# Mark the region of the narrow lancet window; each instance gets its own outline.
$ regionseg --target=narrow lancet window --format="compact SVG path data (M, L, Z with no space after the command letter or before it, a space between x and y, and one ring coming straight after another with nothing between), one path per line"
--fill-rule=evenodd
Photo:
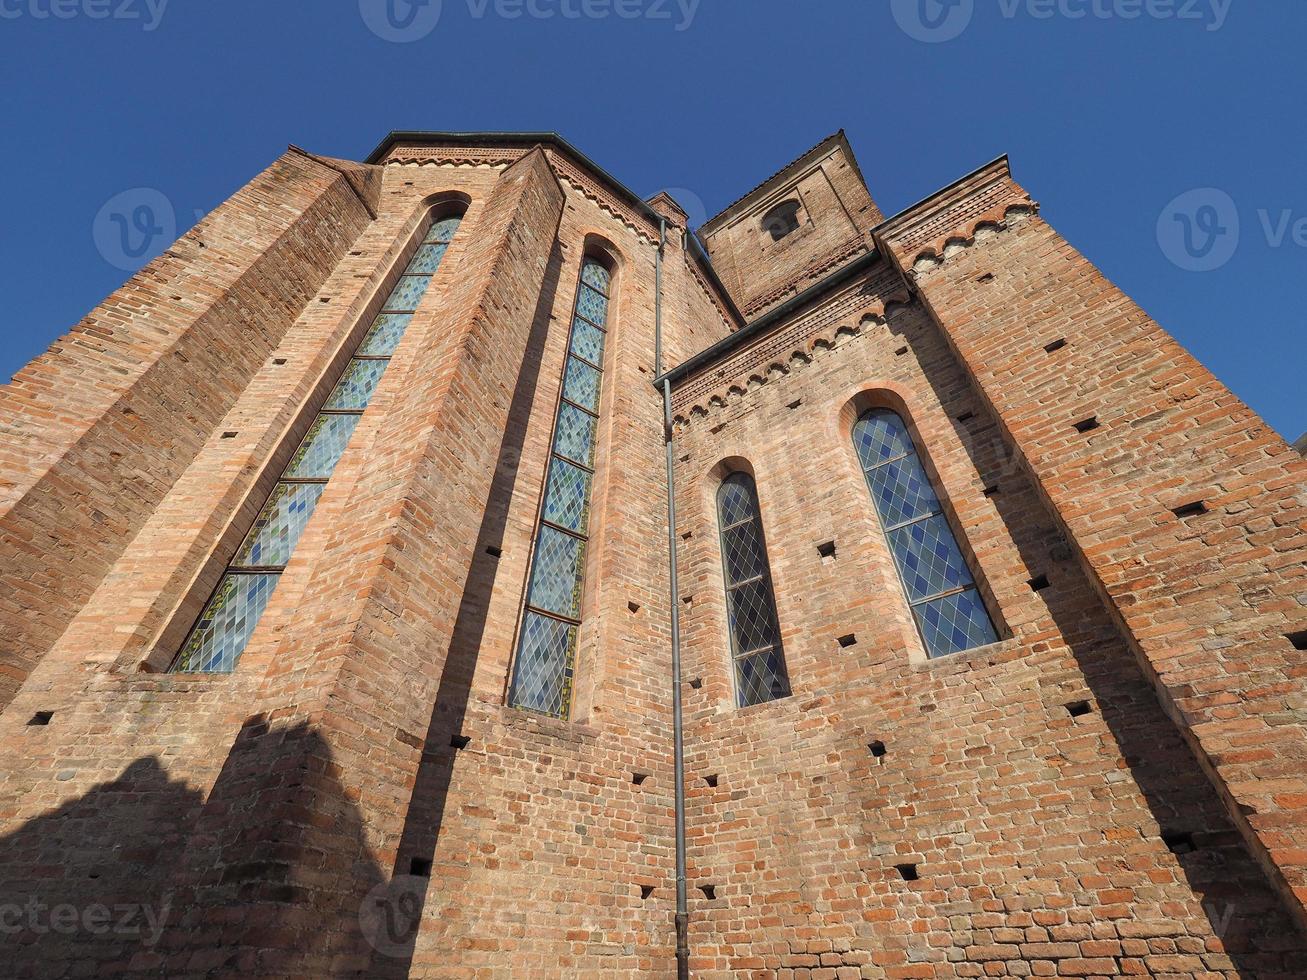
M728 619L736 683L737 704L744 707L790 696L790 690L783 652L769 564L754 481L747 473L737 472L724 480L717 497Z
M887 409L873 409L860 417L853 430L853 440L905 592L929 656L933 658L997 642L997 632L976 585L974 576L959 546L902 417Z
M183 645L171 668L175 672L232 672L252 634L334 470L456 232L461 218L453 215L434 222L297 449Z
M583 262L555 426L544 499L536 534L526 602L520 630L509 704L515 707L564 719L570 714L578 633L581 622L585 563L590 526L590 503L594 472L603 357L607 334L611 272L593 257Z

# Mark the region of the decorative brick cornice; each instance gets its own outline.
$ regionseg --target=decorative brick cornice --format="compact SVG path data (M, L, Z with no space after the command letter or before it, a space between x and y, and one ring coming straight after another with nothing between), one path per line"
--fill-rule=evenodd
M752 318L763 312L791 294L797 295L805 285L817 279L822 273L835 268L854 256L869 250L871 246L862 233L858 233L839 245L831 252L825 255L776 288L754 300L742 311L747 318Z
M551 147L546 147L545 152L552 168L558 177L617 218L650 243L658 241L658 226L646 216L628 205L564 154ZM503 167L512 163L527 153L531 147L423 146L396 146L385 156L384 164L414 163L442 165Z
M943 259L946 249L952 244L966 245L974 242L977 232L986 227L1003 229L1014 215L1026 216L1038 212L1038 204L1012 179L1007 158L1002 157L881 225L873 233L878 247L895 260L902 270L912 270L920 260Z
M865 330L866 320L883 321L892 305L911 303L912 296L900 274L890 264L881 262L865 276L796 317L780 324L722 360L709 364L680 383L673 392L673 413L676 424L684 424L697 415L706 415L712 408L725 406L731 398L744 395L749 389L766 383L771 377L787 373L795 366L808 363L817 349L837 347L846 339L858 336Z

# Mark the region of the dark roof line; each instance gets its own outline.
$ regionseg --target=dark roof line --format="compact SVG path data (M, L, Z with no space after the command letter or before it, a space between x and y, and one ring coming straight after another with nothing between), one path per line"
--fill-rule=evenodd
M716 214L706 220L703 227L708 228L719 219L767 184L801 162L815 151L824 146L833 140L844 137L844 130L842 129L835 133L828 135L807 149L797 157L790 161L723 208Z
M461 132L411 130L396 130L390 132L364 160L369 164L379 164L394 146L401 143L440 143L445 144L468 143L475 145L498 144L502 145L543 144L552 146L569 155L601 179L614 192L656 225L663 218L641 197L556 132L505 131ZM737 325L743 324L745 320L704 252L696 253L692 248L689 252L705 272Z
M690 375L736 349L774 324L814 301L818 297L872 266L882 255L877 247L868 252L854 258L796 296L680 363L670 368L652 382L658 388L666 378L674 386ZM1008 162L1008 155L1004 153L883 221L868 232L873 241L880 232L894 222L940 197L998 164Z

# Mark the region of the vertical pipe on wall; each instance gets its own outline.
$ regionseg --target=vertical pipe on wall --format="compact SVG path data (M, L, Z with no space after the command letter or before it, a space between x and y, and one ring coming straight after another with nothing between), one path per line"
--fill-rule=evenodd
M688 909L687 898L683 728L682 724L680 634L676 537L676 513L674 483L674 453L670 381L664 379L662 386L668 510L669 596L671 639L671 679L673 722L675 822L676 914L675 920L677 975L680 980L689 980ZM663 263L666 241L666 219L660 217L660 238L656 261L655 288L655 377L661 376L663 368L662 331L662 295Z

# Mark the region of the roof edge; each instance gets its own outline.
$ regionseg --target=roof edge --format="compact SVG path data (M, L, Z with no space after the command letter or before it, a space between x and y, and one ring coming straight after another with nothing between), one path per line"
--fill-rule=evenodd
M853 153L845 132L841 129L835 133L827 136L800 155L760 182L706 221L699 231L704 234L709 234L730 215L737 211L749 200L763 191L772 183L787 175L791 171L806 165L833 145L840 145L848 151L852 159ZM860 169L854 159L854 168L865 185Z

